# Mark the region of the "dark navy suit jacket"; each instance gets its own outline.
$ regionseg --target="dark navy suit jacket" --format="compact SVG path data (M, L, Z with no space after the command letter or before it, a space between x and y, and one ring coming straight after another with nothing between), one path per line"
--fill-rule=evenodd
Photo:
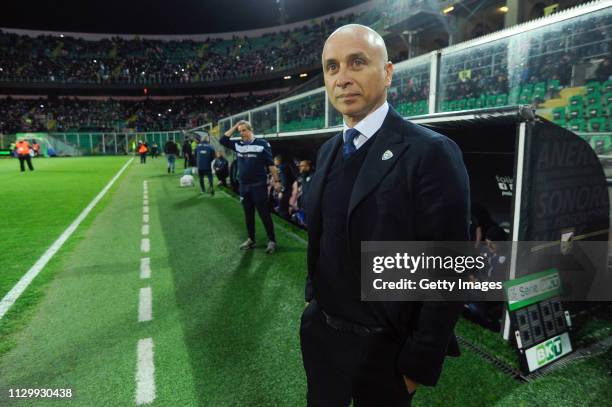
M469 180L460 149L452 140L429 129L405 120L391 107L381 127L377 132L353 187L347 215L347 234L349 247L359 247L360 241L465 241L469 239L470 204L469 199ZM433 385L438 381L445 355L458 355L459 351L453 330L463 307L461 302L386 302L382 304L387 320L404 343L397 362L398 370L416 382L426 385ZM318 297L313 291L312 277L316 271L321 233L321 201L325 180L337 151L343 145L341 132L322 145L317 156L317 169L311 181L307 195L308 243L308 276L306 286L306 302ZM350 253L358 266L361 253ZM387 150L392 152L392 158L385 160L381 159Z

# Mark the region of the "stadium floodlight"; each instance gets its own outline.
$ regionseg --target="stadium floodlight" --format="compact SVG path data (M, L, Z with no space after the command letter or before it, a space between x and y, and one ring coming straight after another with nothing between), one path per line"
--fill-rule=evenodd
M210 104L213 104L213 102L214 101L210 100Z
M168 112L172 112L172 109L170 108L169 107Z
M97 60L95 59L92 60L94 61L92 62L97 63Z
M158 117L161 117L163 115L160 113L158 113Z
M284 77L285 80L291 79L291 76L289 75L285 76Z
M446 8L441 11L445 14L447 14L451 12L455 9L454 6L450 6Z
M60 34L60 38L64 38L64 35L62 34Z
M275 69L274 68L272 65L270 68L271 71Z
M301 73L299 76L301 78L306 77L309 75L306 73Z
M510 9L506 6L503 6L499 8L499 11L503 13L507 13L509 10Z

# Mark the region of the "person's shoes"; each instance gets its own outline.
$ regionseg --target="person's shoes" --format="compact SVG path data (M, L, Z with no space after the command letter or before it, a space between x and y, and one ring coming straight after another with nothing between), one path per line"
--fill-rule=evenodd
M216 195L215 194L214 190L211 189L210 194L212 196Z
M266 251L267 254L271 254L275 252L276 250L276 246L277 246L275 242L271 241L269 241L267 246Z
M169 172L171 171L169 167L167 170L167 173L171 173Z
M248 250L254 248L256 244L255 243L252 239L248 238L245 242L240 245L240 250Z

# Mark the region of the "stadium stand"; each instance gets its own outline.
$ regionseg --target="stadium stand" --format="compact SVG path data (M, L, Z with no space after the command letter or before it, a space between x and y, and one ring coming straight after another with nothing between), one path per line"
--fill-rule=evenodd
M246 109L260 105L278 96L278 93L272 92L260 95L213 97L194 97L170 99L150 99L131 100L107 99L96 100L77 98L52 98L28 99L0 98L0 133L11 134L17 132L46 131L58 132L79 131L122 131L126 129L132 129L136 131L166 131L190 128L209 123L237 109Z

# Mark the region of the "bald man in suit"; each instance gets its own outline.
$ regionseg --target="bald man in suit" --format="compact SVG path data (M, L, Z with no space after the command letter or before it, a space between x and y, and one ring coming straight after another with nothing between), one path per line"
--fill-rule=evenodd
M434 386L439 378L446 355L459 355L453 329L462 309L461 302L374 302L360 301L360 241L464 241L469 239L469 182L461 151L455 143L444 136L405 120L387 103L387 91L391 84L393 71L383 39L369 27L353 24L338 28L326 41L322 55L322 61L326 90L332 104L344 117L343 131L330 139L319 150L316 164L318 168L312 179L306 199L309 224L308 269L305 298L308 304L302 316L300 332L302 355L307 378L307 401L309 406L346 406L353 402L355 406L409 406L419 384Z

